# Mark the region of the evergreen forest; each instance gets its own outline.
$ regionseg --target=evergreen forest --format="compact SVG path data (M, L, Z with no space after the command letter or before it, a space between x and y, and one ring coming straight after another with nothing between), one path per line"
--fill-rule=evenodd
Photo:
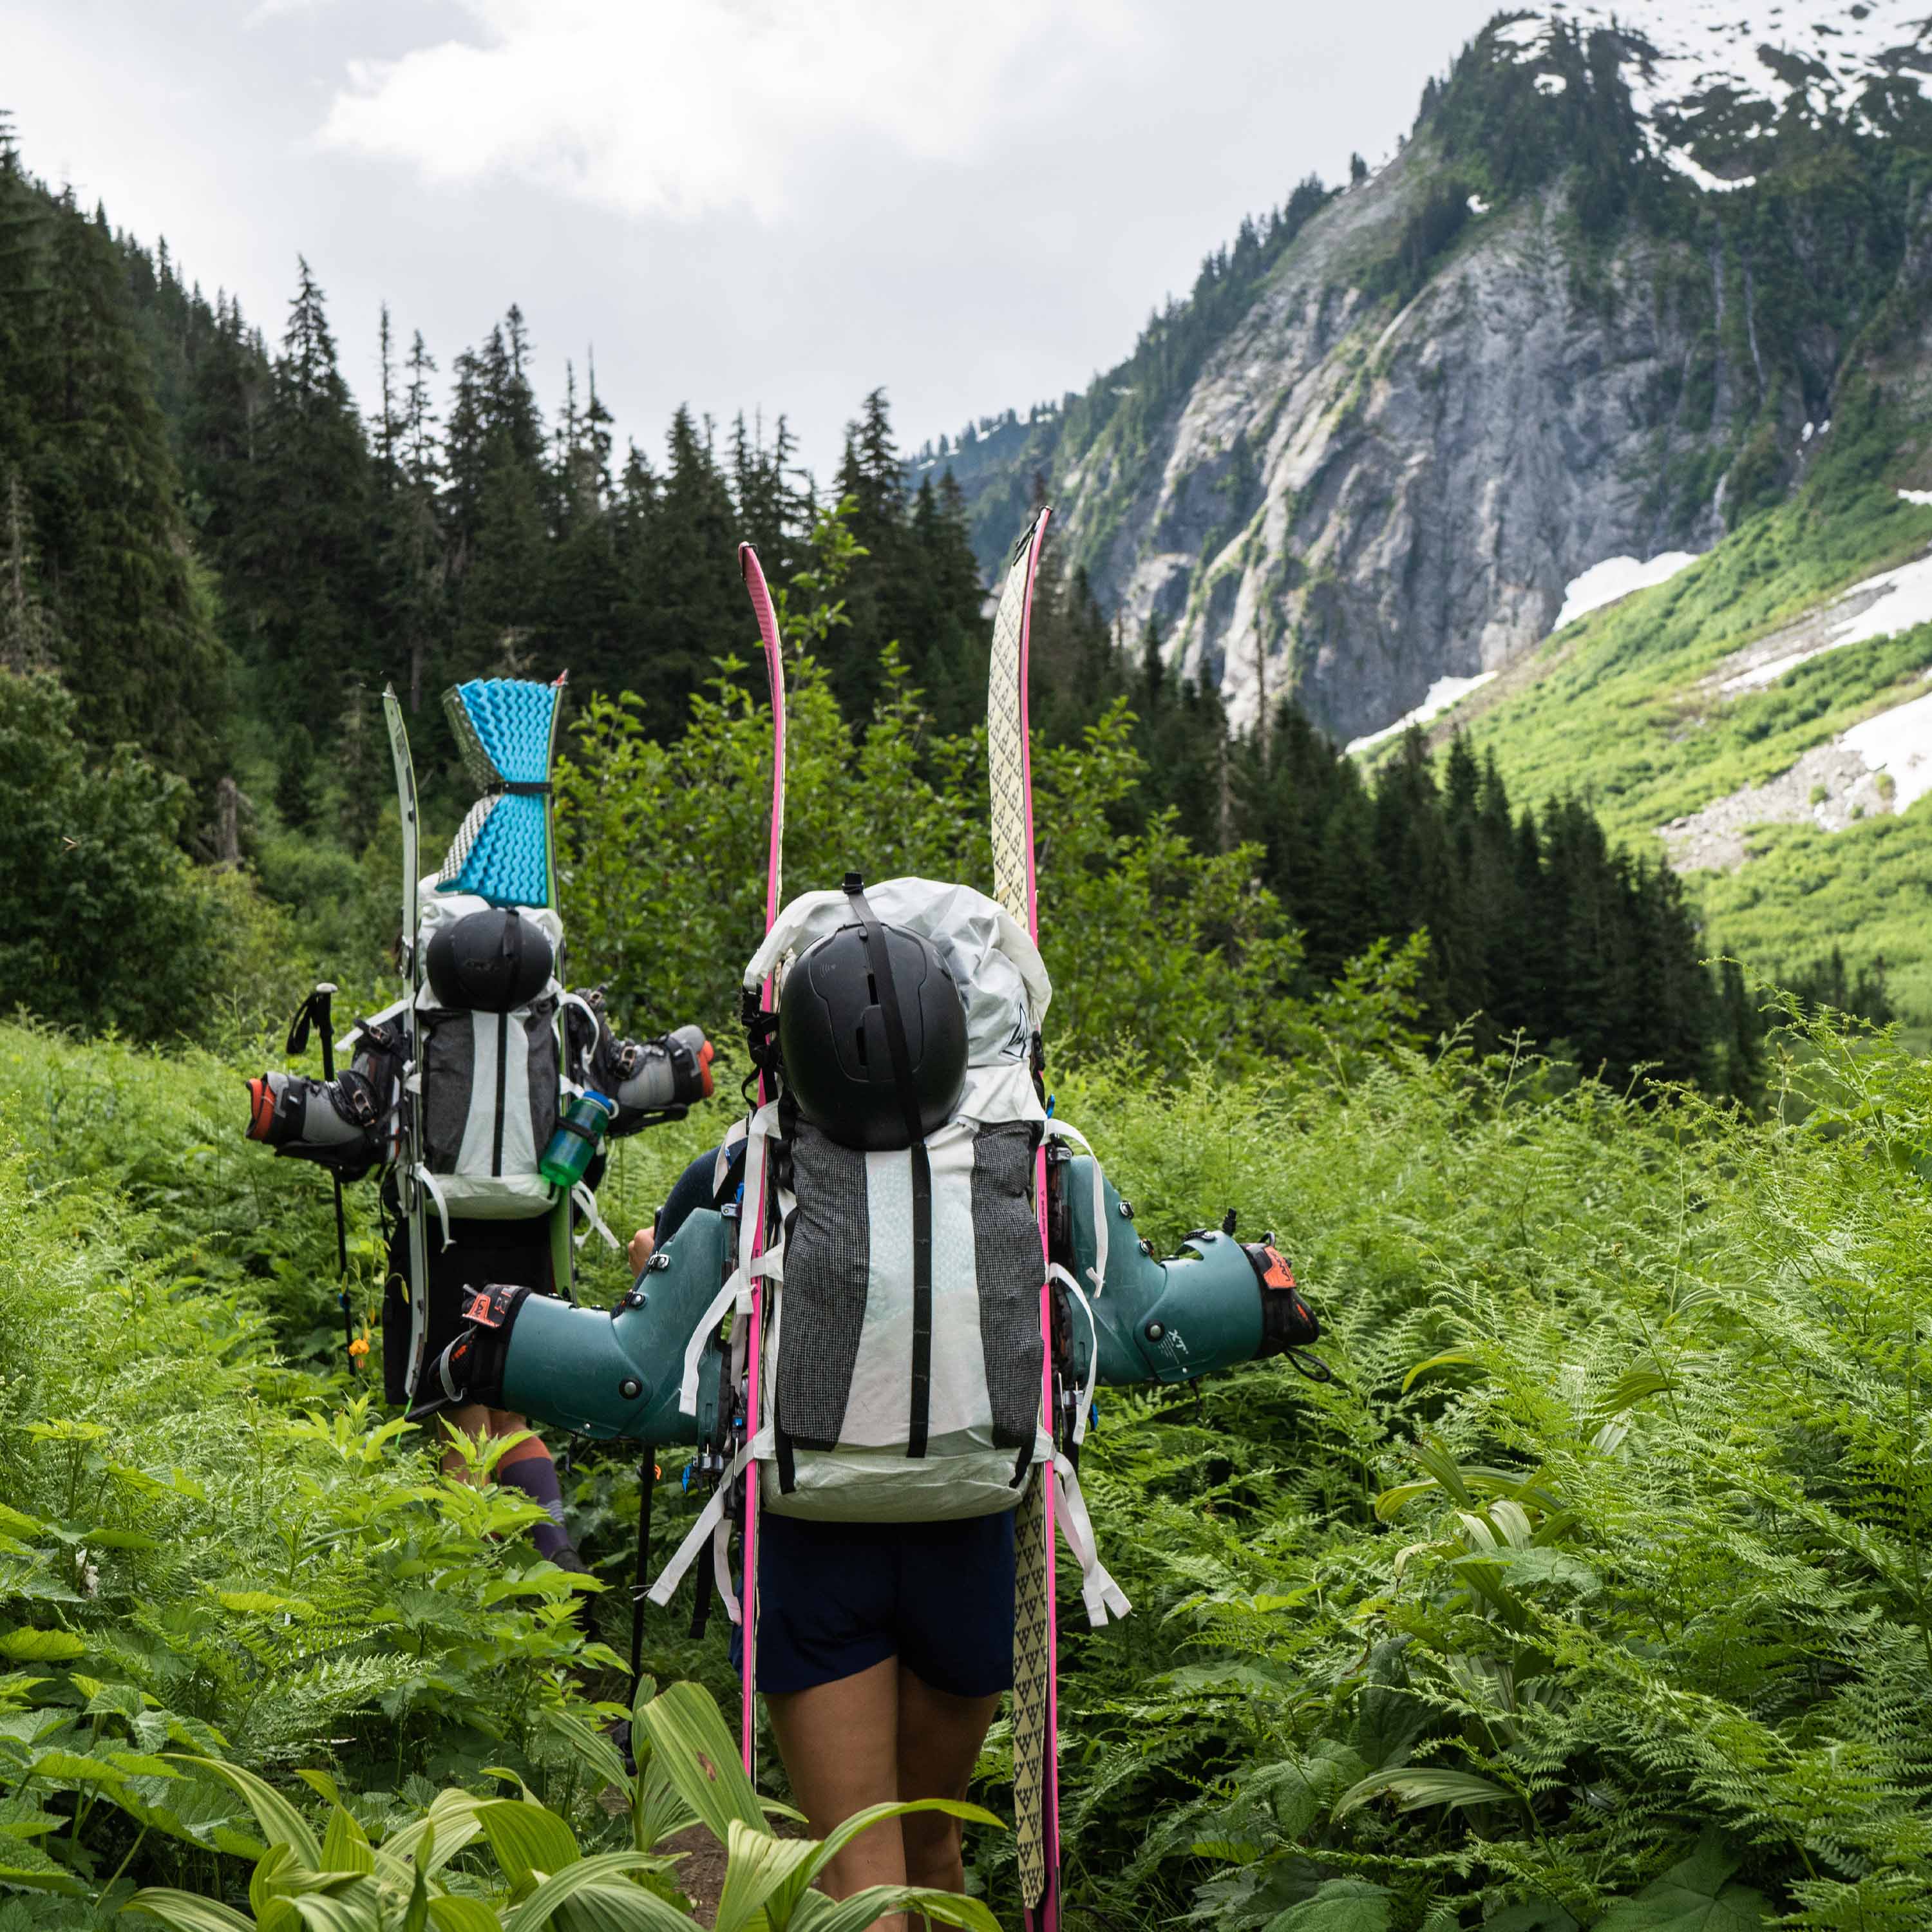
M947 470L910 484L883 392L862 398L836 475L824 485L800 472L788 427L673 418L656 464L634 442L621 455L589 365L548 415L531 386L530 322L514 304L478 345L452 356L446 392L430 347L381 320L379 392L366 406L349 392L322 290L304 261L274 341L222 294L210 302L159 242L152 250L33 180L10 146L0 162L0 552L5 596L0 733L10 788L50 819L7 861L8 898L26 915L0 946L0 999L68 1024L207 1039L216 1006L266 1016L322 970L350 983L374 977L393 935L393 791L377 699L392 684L419 720L456 679L568 673L573 704L625 695L652 740L674 740L726 661L749 658L735 545L754 542L774 583L836 584L836 615L807 646L844 716L862 724L886 698L912 703L920 771L970 776L970 737L982 716L990 623L963 495ZM1268 897L1264 919L1301 935L1291 989L1332 984L1376 944L1424 945L1415 997L1430 1031L1526 1039L1618 1085L1654 1076L1756 1099L1761 1029L1742 975L1701 964L1718 950L1666 868L1614 850L1578 799L1510 801L1501 772L1457 746L1437 770L1417 738L1370 778L1287 703L1259 733L1234 736L1214 694L1172 674L1156 626L1127 638L1049 547L1036 617L1035 716L1046 743L1077 750L1118 712L1138 764L1106 806L1117 832L1180 837L1193 854L1236 858ZM432 820L452 824L466 804L452 742L434 728L416 734ZM1266 234L1276 250L1322 200L1305 183ZM98 818L101 849L64 844L56 821ZM696 985L680 993L715 1018L716 992ZM151 943L129 939L152 909Z
M399 693L410 722L434 866L472 799L439 694L455 680L570 674L556 789L571 983L602 986L620 1030L643 1036L696 1019L721 1049L719 1098L617 1144L600 1210L621 1237L717 1142L748 1064L737 979L761 925L772 722L736 559L757 544L775 591L789 699L787 891L909 872L989 884L984 514L946 464L908 460L880 391L860 398L836 474L803 474L784 419L718 424L681 411L649 450L619 434L588 358L549 399L529 371L540 324L512 305L468 348L382 316L376 394L352 394L325 293L305 260L283 318L250 317L0 145L0 1932L859 1932L878 1913L984 1931L1019 1924L1012 1740L997 1724L969 1802L965 1889L844 1904L808 1888L831 1852L799 1834L774 1752L755 1788L719 1709L736 1710L723 1619L694 1628L686 1598L644 1624L640 1682L628 1655L640 1519L653 1565L688 1530L706 1486L670 1452L556 1440L568 1520L590 1568L537 1561L524 1532L542 1514L490 1476L509 1444L455 1450L383 1407L388 1234L376 1186L327 1179L244 1140L244 1079L282 1064L287 1015L322 974L340 983L339 1015L394 994L400 830L379 699ZM1043 952L1054 979L1046 1076L1058 1112L1090 1139L1155 1252L1236 1209L1244 1230L1270 1229L1324 1323L1316 1383L1280 1360L1100 1396L1080 1466L1125 1622L1089 1631L1063 1582L1060 1777L1073 1932L1907 1932L1932 1922L1932 1534L1921 1289L1932 1295L1932 1079L1890 1025L1882 967L1821 958L1727 957L1669 867L1606 832L1587 795L1532 791L1487 748L1411 731L1367 764L1288 704L1237 732L1156 626L1128 635L1050 536L1035 600L1034 722ZM1232 305L1290 244L1328 191L1318 181L1202 272ZM1394 305L1460 217L1440 201L1386 267L1379 298ZM580 1298L602 1306L633 1285L622 1254L588 1240L574 1265ZM1151 332L1141 352L1178 368L1199 352L1194 310ZM1009 539L1043 494L1010 491ZM1587 220L1645 218L1640 194Z

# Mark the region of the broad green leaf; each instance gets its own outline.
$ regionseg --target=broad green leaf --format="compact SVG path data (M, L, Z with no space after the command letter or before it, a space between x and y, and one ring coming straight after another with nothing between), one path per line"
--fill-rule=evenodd
M428 1906L429 1920L437 1932L502 1932L501 1922L496 1912L480 1900L470 1897L446 1894L430 1898Z
M916 1813L939 1812L965 1821L989 1826L1000 1831L1008 1828L1000 1818L982 1808L961 1801L934 1798L881 1804L863 1809L836 1826L816 1850L800 1885L814 1881L847 1844L876 1823Z
M580 1858L567 1868L547 1878L505 1920L503 1932L539 1932L560 1906L584 1889L622 1877L627 1872L646 1868L654 1862L636 1851L620 1851ZM692 1921L668 1902L636 1886L626 1887L640 1900L648 1901L638 1922L644 1926L662 1926L668 1932L691 1932Z
M1593 1932L1756 1932L1766 1924L1765 1897L1756 1889L1729 1881L1740 1861L1717 1833L1708 1832L1691 1853L1632 1899L1613 1901L1593 1928Z
M1484 1366L1478 1358L1468 1351L1459 1348L1448 1350L1417 1364L1408 1370L1402 1384L1401 1393L1406 1396L1419 1377L1435 1370L1453 1366L1480 1367Z
M280 1882L284 1874L295 1870L293 1848L284 1840L269 1846L256 1862L250 1876L248 1893L250 1906L260 1922L267 1915L271 1902L283 1894Z
M313 1606L304 1601L262 1591L216 1592L216 1599L224 1608L240 1614L260 1615L286 1614L304 1619L314 1615Z
M0 1504L0 1530L19 1537L28 1537L42 1533L43 1526L38 1520L8 1505Z
M420 1864L415 1868L408 1904L406 1910L403 1932L424 1932L427 1924L429 1900L427 1872ZM434 1832L428 1838L428 1848L434 1850Z
M334 1778L326 1772L317 1768L297 1768L294 1774L332 1807L341 1804L343 1802L339 1786Z
M106 1756L73 1750L58 1744L38 1751L29 1762L28 1768L33 1776L51 1782L118 1787L125 1785L130 1776L110 1762Z
M1676 1384L1670 1378L1652 1366L1627 1370L1592 1411L1592 1421L1600 1424L1624 1413L1648 1396L1675 1388Z
M86 1540L90 1547L140 1551L156 1550L162 1546L159 1540L147 1532L130 1528L111 1528L92 1529L87 1532Z
M1411 1455L1456 1503L1468 1506L1472 1499L1461 1468L1453 1458L1425 1437L1411 1444Z
M1394 1793L1398 1798L1397 1810L1406 1812L1437 1805L1451 1808L1495 1802L1516 1804L1516 1796L1504 1787L1473 1774L1454 1769L1424 1766L1396 1768L1377 1772L1354 1784L1337 1802L1332 1815L1337 1820L1379 1796Z
M256 1932L250 1920L223 1903L169 1888L146 1888L136 1892L121 1910L124 1912L144 1910L179 1932Z
M426 1816L392 1834L383 1844L383 1853L393 1857L412 1858L428 1875L434 1876L479 1834L482 1828L477 1812L486 1801L458 1790L446 1790L435 1798Z
M596 1776L620 1790L628 1790L632 1780L620 1753L608 1735L590 1724L572 1711L558 1710L548 1712L545 1721L548 1728L566 1743Z
M536 1874L554 1874L578 1861L580 1855L574 1837L565 1822L541 1804L519 1799L496 1799L479 1803L476 1814L500 1867L510 1882L512 1895L520 1898L536 1884Z
M356 1820L339 1803L332 1808L322 1841L321 1869L330 1872L374 1873L376 1863L366 1834Z
M28 1837L0 1830L0 1883L74 1895L83 1895L88 1888L72 1872L52 1859Z
M1386 1888L1367 1881L1350 1879L1331 1879L1324 1882L1315 1894L1279 1914L1268 1923L1264 1932L1388 1932L1393 1910L1393 1896Z
M146 1714L147 1705L142 1694L134 1686L124 1683L106 1683L74 1672L72 1680L88 1697L86 1709L87 1714L111 1714L122 1717L131 1722Z
M1441 1486L1432 1477L1397 1485L1377 1494L1374 1504L1375 1514L1380 1520L1391 1522L1406 1504L1420 1496L1437 1491Z
M320 1847L306 1820L290 1800L252 1772L224 1760L182 1754L172 1754L178 1761L195 1765L230 1785L245 1802L270 1844L280 1840L290 1845L301 1862L312 1870L322 1869Z
M714 1932L740 1932L763 1912L773 1932L782 1932L799 1896L814 1874L819 1843L810 1839L779 1839L761 1828L755 1829L734 1818L728 1826L728 1864L717 1910Z
M915 1921L922 1917L942 1924L968 1928L969 1932L1002 1932L998 1922L982 1900L944 1891L928 1891L910 1886L874 1886L836 1902L816 1891L803 1893L790 1923L790 1932L863 1932L888 1912L905 1912Z
M84 1654L87 1648L82 1639L70 1632L42 1630L30 1628L17 1628L0 1634L0 1655L16 1661L37 1663L64 1661Z
M590 1884L574 1893L560 1908L553 1922L564 1932L698 1932L698 1923L680 1904L664 1895L663 1891L638 1883Z
M651 1851L666 1839L697 1822L697 1816L672 1780L662 1760L652 1752L641 1768L636 1782L633 1808L633 1837L637 1850Z
M730 1821L735 1817L754 1831L763 1828L766 1816L740 1760L738 1744L728 1730L714 1699L698 1684L681 1682L671 1686L638 1711L636 1721L651 1741L656 1760L698 1819L721 1843L727 1840Z
M69 1822L60 1815L40 1809L29 1797L17 1796L0 1800L0 1834L28 1840L55 1832Z
M248 1816L244 1802L232 1790L198 1774L163 1780L137 1778L114 1790L115 1802L138 1822L188 1843L253 1859L262 1855L263 1844L242 1822Z
M379 1890L373 1878L358 1874L335 1890L304 1892L286 1900L310 1932L382 1932L383 1917Z

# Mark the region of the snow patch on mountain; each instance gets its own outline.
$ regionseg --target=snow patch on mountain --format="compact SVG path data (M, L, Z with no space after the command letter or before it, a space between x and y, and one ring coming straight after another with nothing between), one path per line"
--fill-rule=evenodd
M1718 685L1720 693L1731 697L1771 686L1790 670L1826 653L1850 646L1882 640L1932 620L1932 554L1904 566L1862 580L1840 594L1826 614L1843 613L1832 630L1804 642L1801 646L1746 665Z
M1842 832L1859 821L1903 812L1932 790L1932 695L1922 695L1890 706L1805 752L1785 771L1760 784L1748 784L1658 829L1672 866L1682 872L1738 870L1756 854L1750 834L1758 827L1783 824L1808 824L1827 833Z
M1844 117L1856 124L1874 124L1874 92L1900 85L1919 92L1932 70L1932 22L1926 0L1554 0L1537 15L1496 28L1493 40L1510 60L1532 64L1544 57L1558 22L1586 36L1598 29L1617 32L1626 47L1623 75L1653 154L1708 192L1733 191L1755 180L1739 148L1786 113ZM1538 75L1538 87L1555 92L1558 75Z
M1492 670L1468 677L1446 676L1434 681L1423 702L1387 726L1350 741L1344 748L1351 754L1367 750L1413 726L1427 723L1465 697L1490 682L1498 674Z
M1664 583L1698 560L1696 553L1673 551L1661 553L1645 562L1630 555L1611 557L1594 566L1567 584L1564 601L1551 629L1556 631L1592 611L1637 591Z
M1927 695L1883 712L1845 731L1839 740L1844 746L1858 753L1870 771L1888 774L1894 782L1891 808L1900 812L1932 790L1932 696Z

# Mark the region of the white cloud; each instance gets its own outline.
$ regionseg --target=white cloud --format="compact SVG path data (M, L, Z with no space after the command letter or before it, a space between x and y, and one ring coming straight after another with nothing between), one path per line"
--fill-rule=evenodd
M1036 116L1059 84L1130 53L1147 38L1125 0L1081 0L1047 10L1025 0L981 0L971 9L888 0L459 0L474 24L472 36L415 49L394 59L355 61L320 129L326 146L416 165L430 182L454 185L500 172L627 214L664 213L687 220L737 205L767 220L787 211L819 150L868 148L877 167L968 158L981 152L1002 127Z
M259 0L244 18L243 24L245 28L254 28L263 26L281 16L307 11L328 4L330 0Z

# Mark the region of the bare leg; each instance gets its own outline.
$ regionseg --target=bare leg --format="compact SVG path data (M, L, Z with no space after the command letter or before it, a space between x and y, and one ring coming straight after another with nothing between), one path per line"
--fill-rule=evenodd
M869 1805L894 1801L899 1796L898 1750L901 1669L896 1658L888 1658L862 1671L805 1691L766 1696L766 1703L773 1732L796 1798L806 1814L812 1836L822 1838L846 1818ZM832 1861L819 1882L829 1895L839 1899L870 1886L903 1884L907 1876L904 1841L897 1824L888 1823L862 1833ZM904 1923L901 1915L878 1922L896 1932Z
M964 1798L986 1734L1000 1707L998 1695L970 1699L941 1691L926 1684L909 1668L898 1668L898 1796L904 1800L926 1798ZM924 1888L958 1891L964 1887L960 1821L942 1814L915 1814L902 1820L908 1882Z

